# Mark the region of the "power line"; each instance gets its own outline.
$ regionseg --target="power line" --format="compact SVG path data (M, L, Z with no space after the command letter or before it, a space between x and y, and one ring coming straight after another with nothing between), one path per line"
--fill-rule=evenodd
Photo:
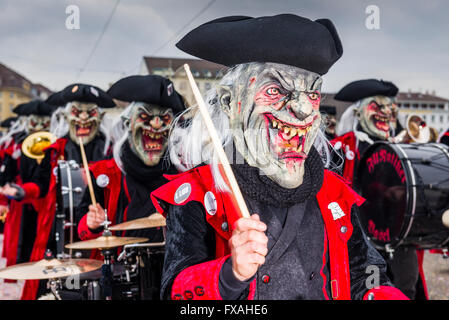
M161 50L173 40L183 31L194 21L210 7L216 0L212 0L203 8L193 17L184 25L171 37L162 45L154 51L151 55L152 56L153 56Z
M101 42L102 38L105 33L116 10L120 1L121 0L117 0L101 32L99 37L96 42L87 59L83 67L79 70L77 77L77 81L81 75L84 71L89 63L99 44Z

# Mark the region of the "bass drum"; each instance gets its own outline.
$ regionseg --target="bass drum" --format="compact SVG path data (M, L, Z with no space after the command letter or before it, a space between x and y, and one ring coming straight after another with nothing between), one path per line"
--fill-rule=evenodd
M353 187L366 201L359 209L362 226L366 234L376 248L388 251L399 246L415 246L423 249L442 248L448 245L449 239L449 229L442 224L442 214L449 209L449 148L442 144L431 143L421 144L394 144L383 142L376 142L367 149L363 156L357 169Z

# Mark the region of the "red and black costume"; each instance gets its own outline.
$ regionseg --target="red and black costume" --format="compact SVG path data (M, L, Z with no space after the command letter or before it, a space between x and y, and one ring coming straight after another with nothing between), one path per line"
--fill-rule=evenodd
M247 165L232 166L250 211L258 213L267 226L268 251L265 264L260 267L254 279L238 294L230 287L229 262L230 255L228 243L235 222L239 217L229 194L216 192L210 166L201 166L184 173L169 177L171 181L151 194L155 207L167 217L166 255L162 283L162 298L181 299L357 299L401 299L405 297L400 291L392 287L385 273L385 262L377 252L364 238L356 215L352 213L354 204L360 206L364 200L345 184L338 175L323 169L319 155L312 149L306 163L306 171L303 184L296 189L283 189L267 177L259 175L258 169ZM380 272L380 287L370 290L366 288L367 266L376 266ZM340 208L344 214L336 216L335 207Z

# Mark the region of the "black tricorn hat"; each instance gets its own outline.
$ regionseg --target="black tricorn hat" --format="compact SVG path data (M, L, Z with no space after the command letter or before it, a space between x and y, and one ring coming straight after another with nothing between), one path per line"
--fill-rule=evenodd
M334 97L334 99L340 101L355 102L368 97L377 96L383 96L392 97L396 96L398 92L398 88L391 82L381 80L373 79L368 79L364 80L360 80L352 82L343 87Z
M320 105L319 110L320 108L320 111L329 115L336 115L336 108L335 106L327 105Z
M199 26L191 31L175 45L183 51L197 57L227 66L251 62L270 62L294 66L323 75L342 56L343 48L337 32L332 22L327 19L319 19L315 21L292 14L280 14L282 15L260 17L256 18L244 16L232 16L216 19Z
M18 120L18 117L10 117L0 122L0 127L5 128L10 128L13 123Z
M121 79L113 84L107 92L111 98L127 102L141 102L158 105L164 108L171 108L175 114L185 110L185 105L182 96L175 90L172 82L168 79L164 77L156 75L134 75Z
M98 87L86 84L76 83L68 86L62 90L51 95L47 98L46 102L53 105L62 106L66 105L69 102L76 101L86 103L93 103L102 108L111 108L115 107L115 104L110 96L104 91Z
M29 102L20 104L13 109L13 112L19 115L24 116L33 115L46 116L50 116L55 109L56 109L55 106L49 104L43 101L39 100L34 100Z

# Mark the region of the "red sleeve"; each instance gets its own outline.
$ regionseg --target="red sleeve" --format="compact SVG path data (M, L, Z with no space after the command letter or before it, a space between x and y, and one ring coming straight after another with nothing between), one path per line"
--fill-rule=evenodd
M223 300L219 292L219 276L222 266L229 256L227 255L217 259L188 267L178 274L173 283L171 293L171 298L174 300L180 300L184 299L189 300ZM248 299L252 299L254 296L256 279L250 284L250 293Z
M85 214L80 221L78 225L78 234L80 238L82 241L87 240L95 239L101 235L101 233L95 233L91 231L87 225L87 214Z
M21 186L24 190L25 191L25 195L24 200L29 200L36 199L38 198L40 193L40 189L38 185L37 184L32 182L27 182L29 183L25 183L22 185Z
M378 286L380 287L371 289L364 295L363 300L410 300L409 298L402 293L399 289L389 286Z
M7 197L5 195L1 194L0 197L0 205L8 206L9 205L9 201Z

